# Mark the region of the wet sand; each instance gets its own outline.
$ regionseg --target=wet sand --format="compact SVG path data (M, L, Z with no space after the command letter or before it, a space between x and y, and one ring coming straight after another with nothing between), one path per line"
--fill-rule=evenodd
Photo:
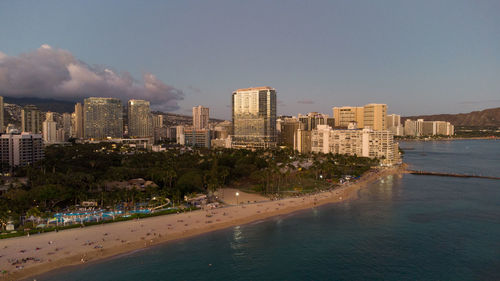
M356 182L344 185L333 190L297 197L284 199L276 201L269 201L238 205L208 210L199 210L191 212L93 226L21 237L0 240L0 270L7 270L7 274L0 273L0 280L16 280L33 276L59 268L71 265L75 265L110 257L165 242L197 235L208 232L233 226L240 225L267 218L330 203L334 203L357 198L360 189L377 180L388 175L404 172L404 167L382 169L377 172L369 172Z

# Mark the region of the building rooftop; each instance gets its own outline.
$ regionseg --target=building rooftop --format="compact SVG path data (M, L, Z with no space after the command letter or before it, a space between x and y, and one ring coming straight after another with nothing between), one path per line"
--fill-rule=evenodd
M238 89L234 92L244 91L248 91L263 90L274 90L274 88L267 86L263 86L265 87L258 87L244 88Z

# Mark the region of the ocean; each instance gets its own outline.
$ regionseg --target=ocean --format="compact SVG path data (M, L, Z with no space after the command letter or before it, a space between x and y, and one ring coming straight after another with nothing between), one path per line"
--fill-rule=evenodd
M354 201L332 204L209 233L192 238L177 241L94 263L61 269L35 278L39 280L214 280L500 280L500 180L427 176L405 174L386 177L360 191L360 198ZM401 147L407 150L403 160L409 164L411 169L422 170L500 176L500 140L464 140L460 141L412 142L401 143Z

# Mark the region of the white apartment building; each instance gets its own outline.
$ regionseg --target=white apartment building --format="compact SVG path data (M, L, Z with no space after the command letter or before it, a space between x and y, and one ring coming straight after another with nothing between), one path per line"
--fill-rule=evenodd
M2 165L7 164L11 167L30 165L44 158L44 152L42 136L41 134L33 134L26 132L19 134L2 134L0 137L0 161Z
M390 131L375 131L370 129L356 130L335 130L325 125L319 125L316 129L311 132L311 151L318 153L328 153L354 155L372 158L377 158L381 160L381 164L391 165L400 163L400 157L398 147L398 143L394 142L393 135Z

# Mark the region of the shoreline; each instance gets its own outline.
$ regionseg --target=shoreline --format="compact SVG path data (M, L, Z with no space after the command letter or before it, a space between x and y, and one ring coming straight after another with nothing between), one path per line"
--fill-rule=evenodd
M7 274L0 275L0 280L18 280L43 274L58 269L90 262L95 262L140 250L171 241L193 237L202 234L228 228L232 226L247 224L257 221L316 207L322 205L341 202L358 198L361 189L378 180L389 175L405 173L406 164L402 166L377 170L377 172L368 172L357 181L333 190L278 200L230 206L209 210L199 210L186 213L175 214L87 227L54 232L45 233L29 237L25 236L0 240L0 270L8 270ZM39 262L31 260L21 265L23 269L17 269L7 259L38 258Z
M440 141L447 141L466 140L500 140L500 137L458 137L454 138L446 138L426 139L398 139L394 141L401 142L399 141L410 142L421 142Z

